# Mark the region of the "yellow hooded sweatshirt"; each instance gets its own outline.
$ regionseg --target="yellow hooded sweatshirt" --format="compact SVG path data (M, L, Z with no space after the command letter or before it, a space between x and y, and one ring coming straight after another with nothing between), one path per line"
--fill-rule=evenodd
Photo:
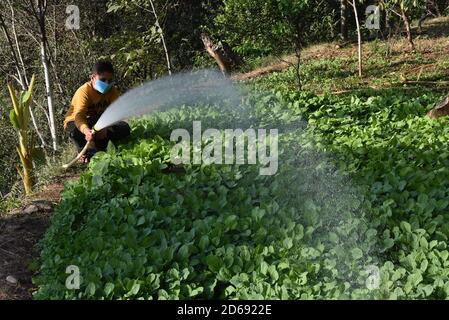
M68 122L74 121L77 128L82 132L91 125L92 126L97 122L101 115L106 109L111 104L119 97L119 92L115 87L111 88L106 94L101 94L93 88L91 80L80 87L76 92L71 102L71 105L64 121L64 128L66 128Z

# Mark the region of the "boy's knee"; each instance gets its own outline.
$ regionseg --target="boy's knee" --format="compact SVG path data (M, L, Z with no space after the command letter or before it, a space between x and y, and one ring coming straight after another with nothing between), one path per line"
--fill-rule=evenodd
M123 136L125 137L128 137L130 135L131 131L131 129L128 123L124 122L122 127L123 129L122 128L123 132Z
M110 136L111 140L120 140L126 138L130 135L131 131L130 126L125 122L121 122L117 124L112 126L110 129Z
M129 136L131 131L129 124L125 122L122 122L117 125L117 131L120 136L124 138Z

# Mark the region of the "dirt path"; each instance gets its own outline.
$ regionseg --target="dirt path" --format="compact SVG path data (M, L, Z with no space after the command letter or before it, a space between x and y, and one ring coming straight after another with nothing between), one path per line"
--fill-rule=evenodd
M32 298L32 294L34 287L31 281L33 273L30 269L30 264L38 255L36 245L43 236L49 225L54 206L60 201L60 195L63 189L63 184L68 180L77 178L78 176L71 173L56 177L57 182L45 186L41 192L26 201L22 207L6 214L0 217L0 300L27 300Z

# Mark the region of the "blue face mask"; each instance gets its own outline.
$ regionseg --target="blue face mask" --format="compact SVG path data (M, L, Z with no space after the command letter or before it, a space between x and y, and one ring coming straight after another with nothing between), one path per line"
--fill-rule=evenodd
M94 89L101 93L101 94L105 94L106 93L112 88L112 84L109 84L105 82L100 80L96 80L94 87Z

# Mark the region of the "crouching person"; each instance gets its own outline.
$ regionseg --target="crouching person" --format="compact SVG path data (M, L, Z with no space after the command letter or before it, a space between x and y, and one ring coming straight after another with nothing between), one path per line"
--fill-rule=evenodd
M87 163L96 151L105 151L109 141L116 143L130 135L130 126L125 122L119 122L98 132L93 133L93 127L103 113L119 96L119 92L113 85L114 70L112 64L107 61L99 61L94 65L89 81L80 87L76 92L72 100L71 105L64 121L64 127L69 136L76 146L79 152L83 149L87 142L93 140L95 147L87 152L80 160L84 163Z

